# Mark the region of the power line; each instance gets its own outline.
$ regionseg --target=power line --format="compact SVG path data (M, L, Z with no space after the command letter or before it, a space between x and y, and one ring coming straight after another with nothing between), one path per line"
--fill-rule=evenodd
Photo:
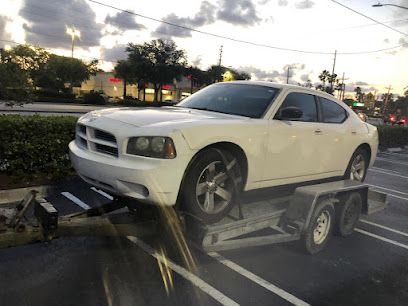
M123 9L107 4L98 1L92 0L87 1L122 12L123 12L146 19L160 23L166 24L175 27L210 36L244 44L267 48L283 51L296 52L300 53L309 54L325 55L334 54L331 52L323 52L295 49L276 46L253 42L234 38L204 31L174 23L144 15ZM353 55L373 53L386 51L391 50L402 47L404 45L399 45L394 47L383 49L367 51L355 52L340 52L337 54L346 55ZM374 19L370 19L374 21Z
M364 14L353 9L335 0L329 0L353 12L368 19L377 23L393 31L403 35L406 36L408 36L408 34L403 32L388 25L383 22L377 20ZM91 0L87 0L89 1Z

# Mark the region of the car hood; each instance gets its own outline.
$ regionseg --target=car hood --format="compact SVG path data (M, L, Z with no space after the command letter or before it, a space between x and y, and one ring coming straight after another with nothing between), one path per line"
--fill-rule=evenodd
M245 119L244 117L213 112L205 111L176 107L164 107L160 108L115 108L93 111L82 118L92 121L92 118L102 117L118 121L138 127L142 127L175 124L189 123L199 121L234 119Z

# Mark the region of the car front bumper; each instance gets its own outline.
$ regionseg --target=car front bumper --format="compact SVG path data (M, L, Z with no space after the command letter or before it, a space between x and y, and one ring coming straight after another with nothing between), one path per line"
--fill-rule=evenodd
M170 206L175 205L186 165L178 158L166 160L137 156L125 159L111 157L89 151L78 146L76 142L72 141L69 145L70 158L73 166L82 179L90 184L115 195L129 197L137 199L142 202L164 206Z

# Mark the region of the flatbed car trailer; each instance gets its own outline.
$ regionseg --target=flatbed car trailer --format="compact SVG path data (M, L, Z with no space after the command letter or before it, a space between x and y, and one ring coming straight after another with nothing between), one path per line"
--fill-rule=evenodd
M192 244L208 251L226 250L300 240L308 253L313 254L323 250L332 231L341 236L347 236L351 234L361 214L369 214L384 209L387 204L386 195L370 189L368 185L347 180L298 187L290 196L274 198L242 204L238 203L224 219L214 224L207 225L187 213L179 212L175 213L178 225ZM16 205L0 205L0 248L12 247L37 242L48 242L57 238L71 236L134 236L141 237L154 234L167 220L163 220L168 214L154 214L148 218L120 199L116 199L110 203L70 215L60 216L54 206L46 200L38 197L36 191L32 190Z

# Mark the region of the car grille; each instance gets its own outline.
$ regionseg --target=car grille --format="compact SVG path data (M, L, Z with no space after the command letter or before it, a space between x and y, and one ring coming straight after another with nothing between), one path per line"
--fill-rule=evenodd
M76 133L76 140L78 145L85 149L96 152L111 156L118 157L118 147L116 137L112 134L108 132L98 129L83 125L78 123Z

